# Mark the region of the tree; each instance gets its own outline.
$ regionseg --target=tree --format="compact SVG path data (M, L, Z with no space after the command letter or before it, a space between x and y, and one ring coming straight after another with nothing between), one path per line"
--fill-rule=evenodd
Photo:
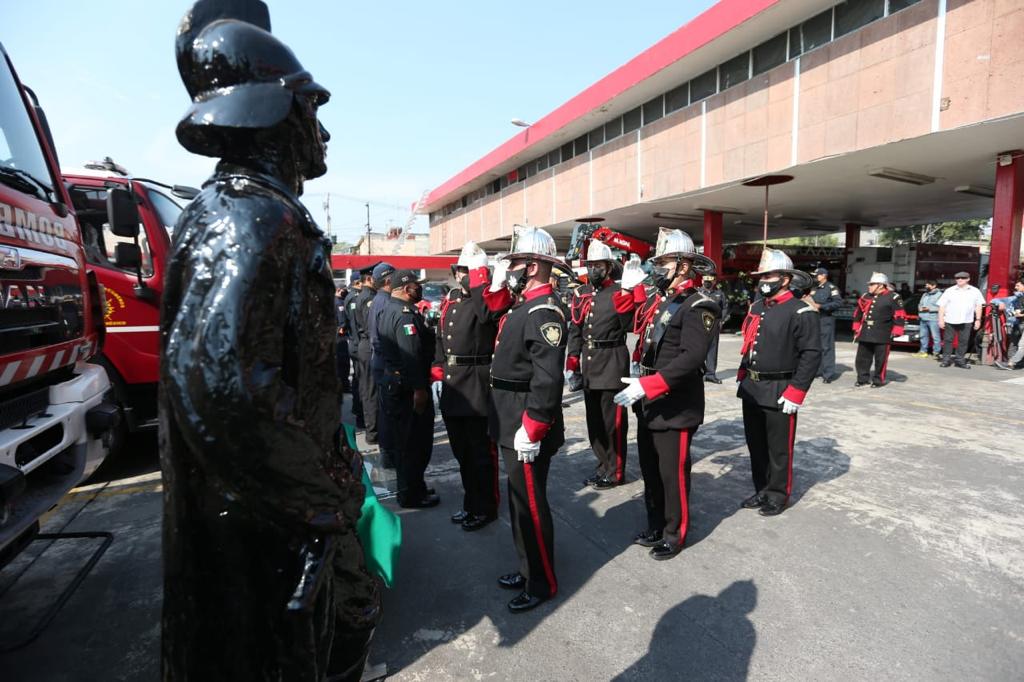
M346 254L351 252L353 248L353 244L347 241L337 241L332 248L332 253L339 253Z
M978 241L982 235L982 230L988 221L984 219L966 220L914 225L884 230L879 239L879 244L885 246L922 243L946 243L958 241Z

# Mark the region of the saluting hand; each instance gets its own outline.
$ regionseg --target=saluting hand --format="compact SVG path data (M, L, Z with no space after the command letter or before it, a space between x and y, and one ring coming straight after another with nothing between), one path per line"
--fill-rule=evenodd
M639 257L635 254L632 254L629 260L624 267L622 276L620 281L622 289L627 291L631 290L645 279L646 275L642 269Z

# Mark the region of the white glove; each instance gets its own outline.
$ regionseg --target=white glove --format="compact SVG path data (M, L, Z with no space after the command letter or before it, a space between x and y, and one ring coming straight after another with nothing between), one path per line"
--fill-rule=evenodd
M496 292L503 288L507 281L507 275L510 262L506 259L502 259L497 262L494 269L489 290L492 292Z
M624 267L621 279L621 288L626 291L630 291L644 280L646 276L642 269L639 258L636 254L632 254L629 260Z
M443 382L439 381L436 381L432 384L435 407L439 407L440 403Z
M777 402L782 405L782 409L783 413L788 414L796 414L800 406L796 403L789 400L784 397L780 397Z
M630 364L630 377L641 377L641 368L640 363L633 361Z
M621 381L628 386L613 397L613 401L620 406L627 407L632 405L645 396L645 392L640 383L640 378L630 377L628 378L622 378Z
M520 426L515 435L513 444L518 456L519 461L528 463L532 463L539 454L540 446L540 442L531 442L524 426Z

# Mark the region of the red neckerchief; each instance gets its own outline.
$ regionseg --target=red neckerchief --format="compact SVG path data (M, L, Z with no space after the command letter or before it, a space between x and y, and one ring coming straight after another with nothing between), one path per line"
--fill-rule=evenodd
M762 316L749 313L744 321L741 329L743 341L741 349L741 356L745 355L752 347L755 341ZM794 298L792 291L787 290L771 298L764 301L766 308L774 306L788 301Z

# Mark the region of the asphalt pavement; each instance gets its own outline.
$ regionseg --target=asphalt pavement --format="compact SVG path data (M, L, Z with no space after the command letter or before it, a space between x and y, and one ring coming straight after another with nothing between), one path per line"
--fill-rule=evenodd
M400 511L405 531L396 587L386 592L384 621L376 633L371 660L397 680L664 680L669 679L1024 680L1024 545L1022 452L1024 375L987 368L947 369L903 351L893 353L886 388L853 388L853 344L839 343L840 379L831 385L814 384L798 417L793 505L779 517L765 518L737 506L752 490L734 378L739 339L722 338L719 385L707 385L707 419L694 438L690 531L687 550L671 561L655 562L629 540L645 521L631 417L627 484L601 493L581 485L595 464L586 437L581 394L565 395L567 443L550 467L549 494L554 515L558 596L534 611L514 616L504 606L512 594L497 587L495 578L518 567L503 499L500 519L477 533L465 533L447 519L460 506L459 477L439 419L429 479L443 499L439 508ZM132 458L106 464L92 481L70 494L46 519L44 531L110 531L114 542L38 638L21 649L0 655L0 680L158 680L160 596L160 486L153 436L139 438ZM24 635L102 540L69 539L35 543L0 575L0 647ZM394 486L388 471L376 471L380 486Z

